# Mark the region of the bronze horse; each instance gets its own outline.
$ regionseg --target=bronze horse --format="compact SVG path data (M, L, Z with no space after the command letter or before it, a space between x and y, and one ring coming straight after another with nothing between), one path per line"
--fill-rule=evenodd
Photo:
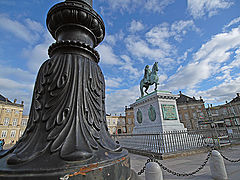
M149 80L147 82L145 78L145 77L141 80L140 85L141 97L145 96L144 95L144 92L146 93L147 95L148 93L147 91L149 87L150 86L154 84L155 84L155 90L154 88L155 92L157 89L157 85L159 85L158 81L159 79L158 74L157 76L158 68L158 62L155 62L152 68L152 70L150 74ZM143 87L145 87L145 90L143 93Z

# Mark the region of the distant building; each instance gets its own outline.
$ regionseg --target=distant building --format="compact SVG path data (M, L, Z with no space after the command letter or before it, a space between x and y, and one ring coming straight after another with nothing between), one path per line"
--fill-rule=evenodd
M182 94L181 90L180 92L179 97L177 100L177 105L180 121L180 122L184 124L185 128L189 129L190 130L201 129L210 128L209 120L207 114L207 112L205 108L203 99L200 96L200 99L198 100L194 97L190 97L186 95Z
M126 125L127 133L132 133L134 126L135 126L134 121L134 112L133 107L129 107L129 109L126 105L125 107L125 111L126 121Z
M110 134L119 134L126 133L126 117L121 115L120 116L114 115L116 116L106 115L106 117L108 128Z
M22 119L23 115L22 115L24 107L23 102L23 100L21 104L17 104L17 100L15 99L13 103L6 98L4 96L0 95L0 139L4 139L5 140L5 144L15 144L21 136L26 127L24 122L24 126L22 123Z
M233 127L237 126L237 128L240 124L240 94L238 93L236 94L238 95L229 102L224 103L226 104L215 106L211 106L207 108L207 111L209 115L209 118L214 122L215 126L219 128L224 127Z

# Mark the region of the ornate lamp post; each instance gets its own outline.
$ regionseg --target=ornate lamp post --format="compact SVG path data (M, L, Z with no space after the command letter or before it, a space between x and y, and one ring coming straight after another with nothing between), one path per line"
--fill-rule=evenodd
M0 152L0 179L58 179L68 174L75 179L86 179L86 175L88 180L95 179L127 180L130 176L129 160L127 151L123 149L111 139L107 129L105 106L105 88L104 77L98 64L99 60L99 54L94 48L103 40L105 33L105 29L104 24L101 18L92 8L92 0L67 0L52 7L48 13L47 20L47 27L56 42L50 46L49 51L50 59L43 63L39 71L36 81L34 90L28 125L22 137L13 148Z

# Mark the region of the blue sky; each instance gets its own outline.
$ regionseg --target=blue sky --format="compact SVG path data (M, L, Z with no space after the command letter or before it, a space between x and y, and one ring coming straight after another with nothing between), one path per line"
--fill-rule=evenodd
M146 64L153 65L156 60L159 64L159 74L160 83L159 90L168 90L175 94L181 91L186 95L198 97L202 96L206 103L220 104L235 97L236 92L240 92L240 16L239 12L240 6L240 0L98 0L94 0L94 8L103 18L106 28L106 35L104 40L97 48L101 58L100 66L106 79L106 105L107 113L118 114L124 112L124 106L131 104L140 96L139 83L143 76L143 70ZM54 41L46 29L45 20L49 8L59 1L55 0L50 1L42 0L0 0L0 93L11 100L17 97L19 104L22 100L26 103L24 114L28 114L36 75L41 64L48 59L47 49Z

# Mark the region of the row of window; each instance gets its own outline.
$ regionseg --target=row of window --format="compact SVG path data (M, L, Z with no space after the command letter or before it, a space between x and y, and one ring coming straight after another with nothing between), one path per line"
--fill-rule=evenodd
M192 114L193 118L197 118L204 119L204 113L202 112L198 113L194 112ZM184 117L185 119L189 119L190 118L188 113L184 113ZM179 115L180 119L182 119L182 115L180 113Z
M6 138L8 134L8 131L7 130L3 130L1 133L1 138ZM16 132L18 131L14 130L11 130L10 133L10 137L13 138L16 136ZM24 131L20 131L20 136L22 136Z
M202 105L197 105L199 106L191 106L191 109L202 109ZM186 106L183 107L184 111L185 110L189 108Z
M7 113L11 113L12 110L10 109L6 109L5 112ZM19 114L19 111L17 110L15 110L15 114Z
M111 121L113 125L114 124L118 123L121 124L119 123L125 124L125 119L119 119L117 120L113 119L112 121L109 119L107 119L107 123L108 125L111 124Z
M234 113L235 114L240 113L240 105L234 105L236 106L224 107L218 110L211 110L211 113L214 114L219 115L220 114L224 114L225 115Z
M5 126L8 126L10 121L10 118L7 117L5 118L4 119L3 125ZM16 119L13 119L12 126L17 126L18 122L18 119L14 118ZM27 120L22 120L21 124L22 126L26 126L27 124Z

